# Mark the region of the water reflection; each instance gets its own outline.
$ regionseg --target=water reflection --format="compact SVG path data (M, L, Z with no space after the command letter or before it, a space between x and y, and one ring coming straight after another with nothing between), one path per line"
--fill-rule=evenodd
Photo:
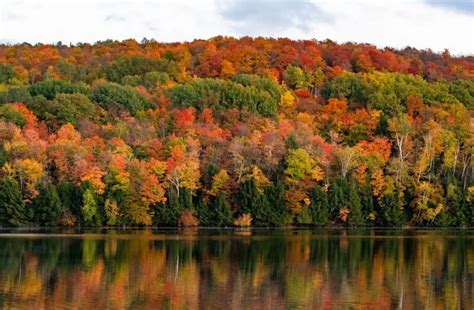
M108 308L193 309L340 309L474 309L474 232L470 231L278 230L217 231L213 230L167 231L110 231L95 233L68 234L53 232L49 234L28 233L0 234L0 308L32 308L36 309L67 308L100 309Z

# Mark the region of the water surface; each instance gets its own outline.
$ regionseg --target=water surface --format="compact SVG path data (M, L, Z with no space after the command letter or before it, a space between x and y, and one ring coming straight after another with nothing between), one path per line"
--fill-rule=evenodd
M466 230L272 230L196 230L115 230L75 232L53 231L0 231L0 308L55 309L59 308L86 309L282 309L474 309L474 231Z

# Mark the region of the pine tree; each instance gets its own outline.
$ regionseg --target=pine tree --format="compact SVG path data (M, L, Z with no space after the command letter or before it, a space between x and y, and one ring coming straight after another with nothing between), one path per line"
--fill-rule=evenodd
M212 221L212 214L208 203L201 197L200 197L196 206L196 208L197 216L201 226L210 226Z
M329 203L330 209L330 216L334 217L334 218L338 216L339 210L347 205L347 199L346 195L347 181L343 180L335 180L331 186L329 193L330 199L329 198L330 204Z
M265 213L267 224L274 226L282 226L291 223L291 216L285 202L284 187L282 183L275 185L272 184L267 186L265 189L264 203L268 208Z
M311 214L313 221L314 226L326 226L329 222L329 204L327 192L326 192L321 188L317 187L311 191L310 195L311 199Z
M83 204L83 193L82 189L74 184L74 183L62 181L58 186L57 190L59 198L61 202L62 207L69 210L77 219L81 219L81 207Z
M449 197L448 202L448 206L449 208L447 213L452 221L449 221L448 225L466 226L469 225L470 210L469 209L466 202L467 193L462 189L457 186L453 185L448 188L448 193Z
M212 213L212 219L211 221L213 225L220 226L227 226L232 225L233 221L233 218L231 209L229 204L224 194L220 193L216 198L214 202Z
M349 219L349 224L352 226L361 226L365 225L365 221L362 210L362 206L360 197L358 192L355 186L350 186L349 193L349 204L350 208Z
M368 184L363 184L359 189L359 195L362 206L363 214L364 218L367 219L372 212L372 215L375 211L375 203L371 186ZM369 225L373 222L371 221L367 222L366 220L366 224Z
M36 224L43 226L48 226L55 225L59 219L60 214L61 210L61 202L58 195L56 188L53 184L49 183L48 184L40 186L39 191L39 195L33 203L34 220Z
M398 191L394 192L383 197L381 204L381 213L383 222L382 225L391 226L402 226L404 223L404 217L401 209L400 208L400 203L398 197Z
M178 196L174 188L169 188L167 191L167 198L166 203L159 204L156 208L156 215L154 220L156 224L160 225L171 226L176 226L180 215L183 209L181 205L181 200ZM179 196L186 195L182 192L184 194Z
M255 219L255 216L261 203L261 199L259 199L260 193L259 195L256 183L255 178L251 178L251 179L247 181L240 184L240 188L238 193L237 200L240 207L239 212L241 214L250 213Z
M0 226L20 226L26 224L28 218L21 192L19 185L15 179L9 178L4 178L0 183Z

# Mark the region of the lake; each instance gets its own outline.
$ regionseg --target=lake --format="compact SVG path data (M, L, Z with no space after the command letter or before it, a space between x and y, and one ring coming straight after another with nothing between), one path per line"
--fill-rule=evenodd
M438 309L474 309L474 230L415 230L265 229L231 230L192 229L188 230L115 230L85 231L0 231L0 309L17 308L44 309L62 308L87 309L118 309L125 308L148 309Z

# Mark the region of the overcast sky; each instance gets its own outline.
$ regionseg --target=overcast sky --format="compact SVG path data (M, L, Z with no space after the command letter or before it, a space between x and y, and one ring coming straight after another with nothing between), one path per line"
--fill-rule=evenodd
M288 37L294 39L331 39L340 43L348 41L374 44L380 47L389 46L399 48L410 46L438 51L448 48L452 54L474 54L474 0L286 0L155 0L151 1L89 0L36 1L28 0L0 0L0 43L30 42L54 43L60 40L64 43L93 42L106 39L151 38L167 42L209 38L217 35L242 36Z

